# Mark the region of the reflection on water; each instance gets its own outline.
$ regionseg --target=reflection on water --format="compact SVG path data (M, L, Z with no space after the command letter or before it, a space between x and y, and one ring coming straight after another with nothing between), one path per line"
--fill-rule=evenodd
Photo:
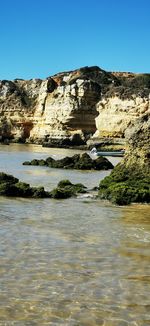
M26 199L10 199L0 196L0 325L13 325L22 326L26 325L99 326L122 326L126 325L137 326L150 326L150 272L149 268L150 254L150 207L146 205L134 205L126 207L116 207L107 202L83 198L63 200L40 199L36 200ZM24 180L28 179L28 171L21 164L21 150L16 152L9 146L9 153L1 150L1 160L0 165L6 164L11 172ZM80 177L90 186L99 178L104 175L99 172L82 173L67 171L73 179ZM48 188L51 183L46 177L46 168L38 171L38 182L30 169L30 180L34 184L43 180ZM26 160L28 155L34 157L48 155L39 150L35 153L26 151L23 145L22 150L23 160ZM55 179L62 178L62 170L54 171L55 177L49 170L53 184ZM54 150L56 155L63 155L62 151ZM12 150L12 165L8 157Z

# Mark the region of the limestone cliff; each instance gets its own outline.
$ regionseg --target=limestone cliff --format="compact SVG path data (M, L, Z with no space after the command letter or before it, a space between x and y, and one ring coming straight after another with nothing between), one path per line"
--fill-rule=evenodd
M50 144L53 142L59 144L63 141L67 144L74 143L85 143L89 137L124 137L127 127L143 114L150 111L150 74L137 75L129 73L113 73L107 72L97 67L85 67L74 71L63 72L47 78L44 80L37 79L29 80L23 80L17 79L13 81L4 80L0 82L0 136L2 140L6 138L18 141L24 141Z
M120 85L115 87L113 86L109 87L107 91L103 95L100 101L98 102L97 107L99 114L96 119L96 123L97 131L95 136L100 137L124 137L126 129L132 124L142 115L150 111L150 74L142 74L120 73L113 73L118 79Z
M136 123L131 125L126 131L126 137L128 145L127 153L124 159L123 164L127 167L133 167L134 170L139 169L144 175L147 171L150 175L150 114L148 113L143 115L138 119L137 118Z

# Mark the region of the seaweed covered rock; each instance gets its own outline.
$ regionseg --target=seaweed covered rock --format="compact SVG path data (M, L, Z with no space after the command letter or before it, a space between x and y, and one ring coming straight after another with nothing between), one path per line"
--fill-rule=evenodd
M0 172L0 184L5 183L5 182L8 183L14 183L18 182L18 179L12 176L13 175L6 174L2 172Z
M101 181L99 188L99 194L100 198L108 199L115 203L120 205L124 205L129 204L133 202L142 203L150 203L150 140L150 115L146 114L141 117L137 122L135 126L131 126L127 131L128 143L128 151L124 158L122 162L117 165L108 177Z
M75 184L72 183L68 180L63 180L58 183L57 187L50 192L45 191L43 187L30 187L30 185L26 183L22 182L21 182L16 178L11 175L6 174L2 172L0 174L0 196L19 197L41 198L48 198L63 199L75 196L80 193L85 193L87 192L86 188L83 184L79 183Z
M111 200L112 202L117 204L120 205L125 205L129 204L133 202L145 202L149 203L150 201L150 173L148 174L144 174L141 170L137 171L137 168L130 168L125 166L124 164L120 163L115 167L110 176L108 176L103 180L101 182L99 188L99 194L100 198Z
M95 160L94 160L86 153L81 154L83 155L75 154L75 155L71 157L66 157L58 160L54 160L52 157L49 157L45 160L41 159L39 160L35 159L31 161L26 161L22 164L25 165L32 165L47 166L53 168L75 169L88 170L105 170L112 169L113 167L112 163L109 161L104 157L100 157Z
M44 198L51 197L50 193L46 191L45 191L43 187L30 187L30 185L26 183L18 181L20 180L16 178L11 175L6 174L2 172L0 174L0 195L6 196L19 197L25 197L40 198Z
M73 184L68 180L63 180L58 183L57 188L53 189L51 192L51 197L57 199L61 199L68 198L74 196L75 196L80 193L86 193L86 187L80 183L74 184Z

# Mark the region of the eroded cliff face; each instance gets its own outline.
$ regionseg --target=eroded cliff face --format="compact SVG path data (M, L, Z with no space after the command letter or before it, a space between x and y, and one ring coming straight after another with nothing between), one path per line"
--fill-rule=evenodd
M141 117L136 120L136 123L131 125L126 131L126 137L128 145L127 153L124 159L123 164L127 166L132 166L135 170L141 168L142 173L146 172L147 171L150 175L150 114L148 113L141 116Z
M125 132L128 126L133 123L142 115L150 111L150 74L138 75L127 73L112 73L106 72L98 67L85 67L78 70L60 73L44 80L36 79L25 81L26 80L0 81L0 136L2 140L6 138L23 141L51 144L52 140L60 141L65 140L74 141L77 134L79 143L84 142L90 137L97 138L108 137L125 137Z
M141 115L150 111L150 102L149 97L143 97L137 96L133 94L131 98L123 99L116 95L112 97L104 97L97 105L97 111L100 113L96 119L96 125L97 131L94 136L97 137L125 137L125 133L126 129L130 126L130 124L135 122L137 118L141 116Z
M96 104L100 96L100 86L95 82L91 80L79 78L71 84L66 82L66 78L63 77L61 83L55 85L57 85L53 92L46 92L46 90L40 90L40 93L37 99L37 104L35 110L33 119L34 123L33 129L31 130L30 137L31 140L43 140L48 142L52 139L61 139L73 136L76 133L80 134L82 139L85 133L93 134L96 129L95 122L95 118L97 114L96 108ZM55 83L59 81L54 78ZM65 79L65 84L63 84L64 79Z
M9 139L22 140L26 139L30 137L30 132L33 127L33 119L35 108L36 99L38 96L42 81L38 80L27 81L19 80L12 81L0 81L0 135L2 139L8 138Z
M96 126L97 130L94 136L97 137L125 137L125 132L128 127L136 122L137 119L142 115L150 112L150 74L144 74L122 73L111 73L116 77L118 81L118 85L110 85L107 87L102 95L101 100L97 104L97 110L99 114L96 119Z
M48 141L52 139L59 139L72 137L76 133L82 137L86 134L92 134L96 131L95 118L97 115L96 105L100 98L101 94L101 87L96 81L85 74L85 70L84 68L80 70L58 74L52 78L50 77L43 81L38 79L27 81L22 80L6 81L1 81L0 86L0 135L2 139L8 138L16 140L27 140L33 142L38 142ZM95 69L88 69L89 74L95 74Z

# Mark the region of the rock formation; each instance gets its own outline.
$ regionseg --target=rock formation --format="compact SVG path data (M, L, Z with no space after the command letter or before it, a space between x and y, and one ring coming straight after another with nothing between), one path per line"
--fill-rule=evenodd
M43 143L50 145L56 145L85 144L88 138L119 137L124 138L126 129L138 118L142 115L150 111L150 74L110 73L103 70L98 67L85 67L78 70L60 73L44 80L37 79L27 80L17 79L13 81L4 80L0 82L0 140L9 139L16 141Z
M0 172L0 196L15 197L22 197L27 198L25 197L34 198L48 198L63 199L78 195L79 194L87 193L88 191L84 185L80 183L74 184L73 184L68 180L61 180L58 184L56 188L49 192L50 191L45 191L43 187L32 187L28 184L23 182L21 182L16 178L11 175L6 174L2 172Z
M144 169L148 169L150 173L150 117L149 113L142 115L141 117L136 120L136 123L131 125L126 131L126 135L127 143L128 145L126 154L124 158L124 163L125 161L126 166L132 166L135 170L137 166L137 168L145 171L144 173L147 171Z
M19 197L39 198L47 198L51 197L51 194L49 192L45 191L43 187L32 187L28 184L20 181L16 178L11 175L6 174L2 172L0 172L0 196Z
M126 130L126 135L128 142L128 149L126 154L124 158L114 169L111 174L107 177L100 183L99 192L99 196L102 198L109 199L115 203L123 205L128 204L132 202L145 202L150 203L150 114L146 114L137 120L135 124Z
M128 127L131 123L135 122L138 117L150 110L150 102L148 97L143 97L143 98L138 95L133 94L131 98L123 99L119 95L115 95L112 97L107 97L107 96L100 101L97 106L97 109L99 113L98 117L96 119L96 123L97 131L95 136L100 137L125 137L125 132Z
M40 159L41 160L35 159L34 159L30 161L26 161L22 164L24 165L43 166L47 166L51 168L60 168L69 169L88 170L106 170L114 168L111 162L107 160L107 158L101 156L94 160L86 153L84 153L80 155L76 154L70 157L65 157L61 159L57 160L53 159L52 157L48 157L46 160Z

